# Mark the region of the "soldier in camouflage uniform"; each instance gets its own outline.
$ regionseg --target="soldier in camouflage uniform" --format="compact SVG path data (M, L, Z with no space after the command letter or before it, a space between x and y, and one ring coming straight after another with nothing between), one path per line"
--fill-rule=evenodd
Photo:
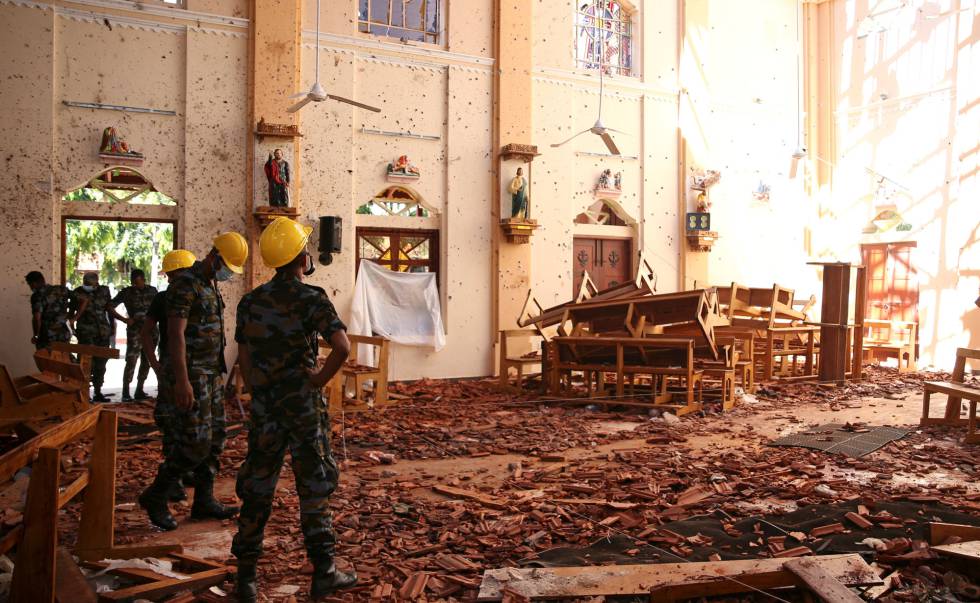
M307 553L315 568L310 594L313 600L356 584L356 575L339 571L333 563L336 543L328 500L338 484L339 470L330 450L329 423L321 389L342 366L350 349L344 326L323 289L303 284L301 276L313 273L312 257L304 250L311 229L286 218L278 218L263 233L259 242L264 262L277 270L274 278L244 296L238 306L235 338L239 345L239 361L247 388L252 392L247 456L239 472L236 490L243 503L238 532L233 541L232 552L238 559L237 592L240 603L257 600L256 564L262 550L264 528L270 516L277 482L288 446L300 504L301 522ZM324 366L317 371L318 334L331 343L331 351Z
M174 447L173 424L174 409L172 388L166 377L166 366L168 362L167 318L166 313L166 291L155 294L146 315L140 334L144 351L149 362L158 377L158 391L154 408L154 419L162 435L162 451L165 458L172 456ZM196 262L195 256L187 250L177 249L167 253L164 257L162 269L169 281L174 281ZM169 500L175 502L186 499L186 493L181 479L173 484ZM159 359L154 349L159 338Z
M75 312L75 333L79 344L83 344L109 347L112 333L109 316L111 293L108 287L99 285L98 274L94 272L89 272L84 275L82 285L74 290L77 308ZM103 395L101 391L106 370L107 358L92 357L91 362L91 381L94 391L93 402L107 402L108 398Z
M73 296L67 288L61 285L47 285L44 276L39 271L32 271L26 275L25 279L32 292L30 300L32 319L32 341L39 350L47 347L53 342L68 342L71 338L71 333L68 324L72 315Z
M217 518L226 520L239 512L237 507L224 505L213 498L213 488L226 438L222 380L224 357L223 305L215 282L229 279L233 274L242 272L247 255L247 243L238 233L225 233L215 238L212 249L203 261L198 261L170 284L165 295L169 354L164 380L170 383L174 404L172 449L160 467L155 482L139 496L139 504L145 508L152 523L164 530L176 529L177 524L166 504L175 484L188 472L193 472L194 498L191 513L193 519Z
M143 389L150 367L146 352L143 348L141 336L142 326L151 303L157 292L157 288L146 285L145 274L142 270L136 269L131 272L131 286L125 287L112 299L111 306L113 315L127 325L127 344L123 377L122 401L132 401L129 390L129 386L138 361L139 365L135 395L135 399L142 400L149 397ZM115 309L121 302L127 311L127 318L118 314Z

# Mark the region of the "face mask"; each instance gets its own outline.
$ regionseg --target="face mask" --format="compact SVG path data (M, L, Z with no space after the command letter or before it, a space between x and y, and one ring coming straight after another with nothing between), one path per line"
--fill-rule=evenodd
M82 285L83 290L87 291L85 292L90 292L94 291L95 287L96 286L88 285Z
M215 279L218 281L228 281L234 276L234 272L229 268L223 264L215 274Z
M311 255L307 254L306 257L306 266L303 273L304 276L309 276L313 274L316 270L316 266Z

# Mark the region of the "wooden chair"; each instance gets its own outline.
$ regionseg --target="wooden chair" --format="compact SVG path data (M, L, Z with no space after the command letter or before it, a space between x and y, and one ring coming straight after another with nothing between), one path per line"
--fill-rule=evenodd
M525 375L525 367L542 366L542 358L539 354L529 357L520 354L522 350L536 351L535 344L540 342L542 337L538 332L525 329L516 329L512 330L500 330L499 335L499 384L502 389L521 392ZM516 385L511 385L510 368L516 369ZM520 338L525 340L523 345L515 346L511 340Z
M329 401L330 412L345 410L357 411L383 407L389 404L388 392L390 340L380 337L357 335L348 335L351 345L351 352L344 366L325 388ZM359 348L362 345L374 347L374 362L372 365L359 363ZM369 382L373 383L373 405L369 405L364 396L364 386ZM350 405L345 403L347 385L353 380L354 398ZM320 348L329 351L330 347L328 342L320 341Z
M980 390L963 384L967 359L980 361L980 349L959 348L956 353L956 359L950 383L944 382L928 381L924 382L922 417L919 422L921 426L938 424L945 425L968 425L968 431L964 443L980 443L980 437L977 433L976 426L976 416L977 404L980 399ZM930 407L930 398L932 393L942 393L948 396L945 412L943 418L933 418L929 417ZM965 397L969 402L969 412L967 418L961 418L961 402Z
M917 322L869 319L865 318L864 327L866 332L863 344L863 350L866 359L876 359L880 356L896 356L898 363L898 371L902 373L916 370L917 362L916 350L917 328Z

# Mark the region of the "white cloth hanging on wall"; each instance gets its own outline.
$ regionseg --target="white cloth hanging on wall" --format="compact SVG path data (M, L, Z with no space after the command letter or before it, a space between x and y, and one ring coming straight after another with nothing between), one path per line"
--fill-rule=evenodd
M446 337L441 315L441 308L435 273L418 273L394 272L370 261L361 259L353 295L349 333L359 335L376 335L384 337L395 343L413 346L431 346L437 353L445 346ZM373 351L373 347L363 346L358 351L361 358L372 363L374 358L361 356L361 352Z

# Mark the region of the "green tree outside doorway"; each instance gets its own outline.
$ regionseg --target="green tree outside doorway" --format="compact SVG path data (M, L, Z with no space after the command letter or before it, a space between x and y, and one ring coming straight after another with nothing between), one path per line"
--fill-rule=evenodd
M115 292L128 285L130 271L137 268L144 270L148 283L156 284L163 255L173 249L173 224L144 222L88 220L65 220L66 250L65 254L66 284L70 289L79 286L85 271L98 269L101 284L109 286Z

